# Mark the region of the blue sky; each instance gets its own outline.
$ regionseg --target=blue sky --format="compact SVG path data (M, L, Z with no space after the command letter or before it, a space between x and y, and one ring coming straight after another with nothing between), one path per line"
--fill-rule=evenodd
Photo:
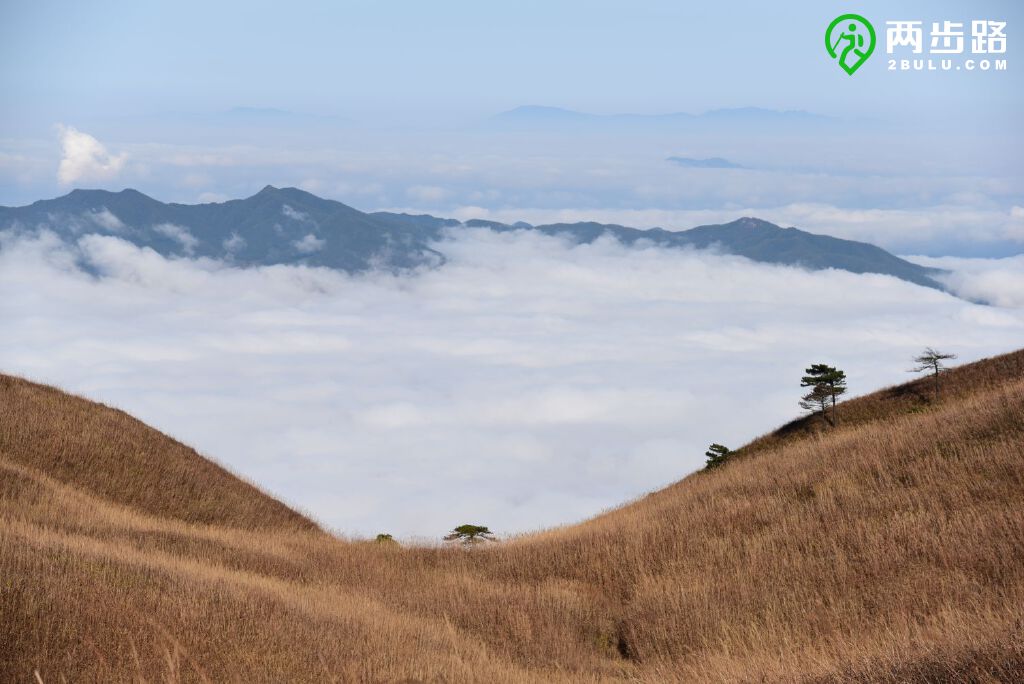
M5 2L0 27L1 80L13 110L70 120L81 114L142 113L165 110L208 111L242 105L294 109L324 114L357 114L475 116L526 104L547 104L587 110L656 112L756 105L773 108L884 115L905 107L918 111L937 107L980 111L1021 105L1024 89L1017 73L950 78L895 78L885 75L881 49L858 77L850 79L822 57L822 33L830 18L844 11L858 11L879 24L888 19L955 20L994 17L1009 21L1009 58L1016 48L1012 33L1023 12L1013 2L707 3L651 2L297 2L287 4L260 2L43 2Z
M246 196L268 183L301 187L364 209L390 208L493 218L626 220L676 229L745 212L826 232L876 241L890 248L930 253L1001 254L1018 252L1019 214L1023 214L1024 90L1016 32L1024 23L1021 5L1010 2L715 3L643 2L345 2L247 3L57 2L5 2L0 10L0 204L21 204L79 187L136 188L165 200L196 202ZM883 40L886 20L993 20L1007 21L1007 71L890 72ZM699 112L732 107L803 110L835 118L831 125L780 128L740 121L712 130L662 129L643 123L586 132L541 129L515 133L493 129L488 117L522 105L546 105L597 113ZM834 16L851 10L875 23L880 42L868 63L851 78L826 57L823 32ZM682 169L664 161L671 156L728 157L741 171ZM265 117L231 111L238 107L273 108L288 113ZM905 211L926 223L909 229L906 215Z

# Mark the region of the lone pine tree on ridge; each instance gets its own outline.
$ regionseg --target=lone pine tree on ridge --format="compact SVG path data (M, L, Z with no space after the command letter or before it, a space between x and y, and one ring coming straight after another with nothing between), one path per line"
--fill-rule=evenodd
M801 380L801 387L808 387L812 389L800 399L799 405L806 410L813 411L820 411L824 421L834 426L838 423L836 408L838 397L847 391L845 372L834 367L819 362L807 368ZM831 403L831 418L827 413Z

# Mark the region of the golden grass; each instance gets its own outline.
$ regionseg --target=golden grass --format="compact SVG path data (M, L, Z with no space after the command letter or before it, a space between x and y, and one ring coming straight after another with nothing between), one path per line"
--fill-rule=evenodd
M1024 351L959 368L946 375L942 401L929 402L929 385L917 381L843 403L837 430L803 418L751 443L724 467L699 474L582 524L528 535L474 550L399 546L338 539L192 451L119 412L24 380L0 376L0 681L606 681L1024 681Z

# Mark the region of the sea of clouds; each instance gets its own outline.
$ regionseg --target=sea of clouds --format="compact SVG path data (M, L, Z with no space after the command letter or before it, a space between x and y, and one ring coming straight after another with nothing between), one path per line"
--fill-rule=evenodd
M705 447L713 441L736 447L798 414L800 371L811 362L828 362L846 369L853 395L905 381L914 354L929 344L968 361L1018 348L1024 340L1021 259L919 260L952 269L949 285L999 306L980 305L888 277L771 266L707 252L623 247L610 239L579 247L544 235L462 229L442 246L450 261L442 268L406 275L375 273L353 276L322 269L280 266L242 270L209 260L167 259L114 237L84 236L72 247L49 235L0 238L0 370L52 384L122 408L191 445L338 531L366 536L385 531L404 537L435 539L457 524L472 521L506 534L575 521L672 482L702 466Z

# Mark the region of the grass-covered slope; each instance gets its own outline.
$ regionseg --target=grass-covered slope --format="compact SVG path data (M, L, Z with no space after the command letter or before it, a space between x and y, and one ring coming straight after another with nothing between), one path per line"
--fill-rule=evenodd
M838 429L805 418L751 443L724 467L701 473L592 520L475 550L410 548L333 538L187 449L114 410L9 377L0 387L0 681L98 681L137 679L168 681L595 681L627 678L645 681L1021 681L1024 675L1024 351L954 369L945 377L940 401L934 401L924 380L841 403Z
M186 522L250 528L312 529L315 524L184 445L147 426L123 412L45 386L8 376L0 376L0 455L5 466L46 477L80 492L145 514Z

